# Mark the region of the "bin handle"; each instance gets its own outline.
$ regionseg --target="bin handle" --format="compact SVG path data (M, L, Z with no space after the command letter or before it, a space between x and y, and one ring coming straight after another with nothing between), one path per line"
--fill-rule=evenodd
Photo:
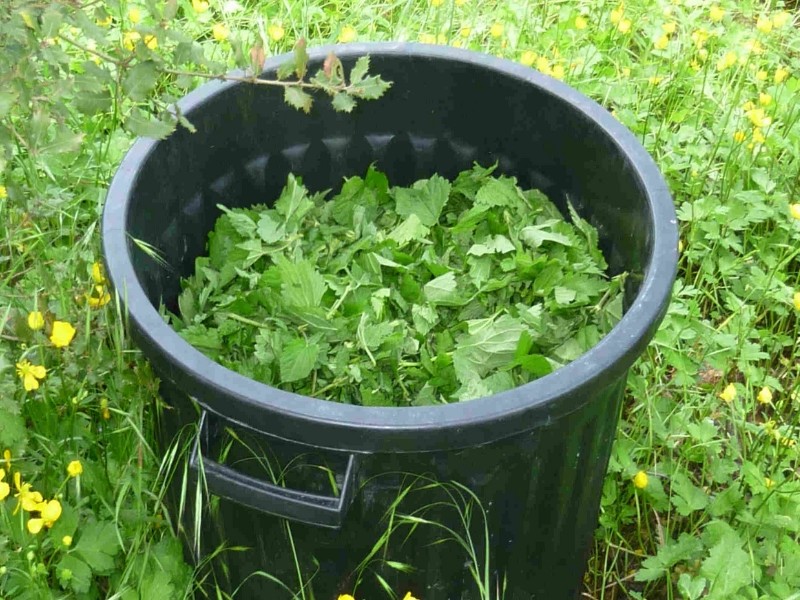
M208 449L210 436L208 422L210 418L207 411L202 411L198 427L198 432L191 454L189 468L197 476L202 469L209 492L258 511L295 521L317 526L336 529L341 527L354 495L359 460L355 454L349 454L340 496L325 496L287 488L240 473L230 467L205 457L203 451Z

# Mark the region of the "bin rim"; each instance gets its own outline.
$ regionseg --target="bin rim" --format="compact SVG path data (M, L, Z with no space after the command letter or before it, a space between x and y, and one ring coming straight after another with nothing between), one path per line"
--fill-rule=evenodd
M599 343L572 362L539 379L504 392L464 402L422 407L363 407L307 397L262 384L218 364L193 347L168 325L148 298L133 268L132 247L127 230L129 197L143 164L160 141L138 138L122 160L109 186L102 218L102 247L108 275L124 315L127 310L129 329L150 362L204 408L236 424L276 437L314 447L351 452L409 452L457 449L492 442L533 429L580 408L605 387L625 377L628 369L644 350L666 312L677 267L677 219L672 197L656 163L635 137L602 106L565 84L518 63L469 50L410 42L373 42L322 46L309 50L311 64L321 60L331 51L345 61L365 55L414 57L475 65L538 88L591 119L620 150L639 182L650 209L652 250L638 293L620 321ZM181 113L191 120L191 112L210 98L232 87L249 84L232 81L213 81L199 86L176 103ZM290 56L286 54L266 59L263 72L272 71Z

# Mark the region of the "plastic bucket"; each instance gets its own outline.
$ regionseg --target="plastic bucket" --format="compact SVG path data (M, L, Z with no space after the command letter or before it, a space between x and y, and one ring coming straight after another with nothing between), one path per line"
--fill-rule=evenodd
M249 546L252 552L229 554L228 568L233 587L256 568L272 573L294 589L304 584L323 600L350 591L362 573L360 600L383 597L376 573L399 593L410 590L424 600L481 598L472 570L511 600L570 598L578 596L596 521L601 490L629 368L649 342L665 312L677 265L677 225L672 199L656 165L634 137L602 107L566 85L518 64L465 50L408 43L374 43L333 47L348 69L359 55L370 54L372 70L394 84L381 100L361 103L351 115L337 113L320 97L309 116L284 105L281 89L226 82L204 84L177 104L198 131L179 130L164 141L138 140L123 160L110 187L103 217L103 248L109 277L129 314L131 334L160 377L162 395L173 408L164 432L168 439L182 423L200 423L191 465L202 470L210 492L222 499L212 507L210 527L231 544ZM521 186L541 188L563 210L567 198L598 230L611 273L628 271L624 317L602 341L578 359L544 378L504 393L467 402L432 407L374 408L340 404L292 394L261 384L222 367L185 342L159 315L160 303L175 311L181 277L189 276L219 213L217 205L244 206L276 198L289 172L298 173L312 190L340 187L343 176L362 175L373 160L395 186L437 173L450 178L476 161L517 177ZM476 550L469 554L436 525L401 526L370 565L360 564L389 526L387 510L447 525L462 536L469 533ZM268 578L250 578L237 597L290 598L291 594ZM469 491L460 510L457 488L429 485L431 481L462 483ZM164 267L141 250L134 239L154 246L167 262ZM396 558L414 569L394 570L380 560ZM331 48L311 52L312 73ZM264 76L272 75L285 56L267 60ZM411 488L406 504L390 510L400 493Z

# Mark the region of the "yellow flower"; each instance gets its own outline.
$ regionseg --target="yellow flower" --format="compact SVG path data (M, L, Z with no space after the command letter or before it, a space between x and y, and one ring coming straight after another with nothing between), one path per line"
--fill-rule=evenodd
M536 69L545 74L550 75L552 71L550 66L549 61L546 57L540 56L536 61Z
M43 314L39 311L33 311L29 313L27 319L27 323L30 329L34 330L38 330L44 327L45 322Z
M631 71L630 67L623 67L622 71L621 71L623 76L628 79L631 75Z
M419 33L418 39L421 43L428 44L436 44L436 38L433 34L427 33Z
M38 518L34 517L29 519L27 526L28 531L32 534L38 534L44 525L49 529L60 517L62 513L62 507L58 500L54 499L47 502L42 502L38 504L35 510L39 512L40 516Z
M630 19L622 19L617 26L618 29L621 33L626 34L630 31L632 23Z
M610 16L610 21L615 25L619 24L622 19L624 15L624 4L620 4L618 7L611 11Z
M354 27L347 25L343 27L338 36L338 42L343 43L349 43L354 41L357 37L357 33Z
M757 81L762 81L760 82L766 81L767 77L768 79L768 74L766 70L760 69L756 72L755 76Z
M105 18L100 18L96 19L96 24L101 27L107 27L111 25L112 21L112 16L107 14Z
M72 460L67 466L67 472L69 476L73 478L78 476L82 474L83 470L82 463L78 460Z
M756 127L753 131L752 137L755 144L762 144L767 140L760 128Z
M68 346L72 340L76 332L75 328L70 323L61 321L54 321L53 324L50 339L54 346L60 348Z
M690 67L695 71L699 71L702 67L700 63L696 60L692 60L690 63Z
M772 20L765 16L760 16L757 20L756 26L757 30L765 34L771 33L773 27Z
M762 404L768 404L772 403L773 395L769 387L766 386L762 387L757 396L758 402Z
M495 22L490 29L490 35L495 38L498 38L502 36L504 32L504 25L499 22Z
M338 600L355 600L355 599L352 595L348 594L341 594L343 595L339 595Z
M281 40L285 35L285 31L281 24L273 23L268 26L267 31L268 35L272 41L277 42Z
M8 483L4 481L6 473L4 469L0 468L0 501L3 501L10 493L10 487Z
M102 284L106 283L106 280L102 264L98 262L94 262L91 267L91 274L93 281L97 284Z
M153 50L157 49L158 45L158 41L155 35L151 34L144 35L143 41L145 45L148 49Z
M669 38L667 34L662 34L654 43L654 48L658 50L662 50L668 47L669 42Z
M800 291L793 293L793 305L796 310L800 311Z
M581 30L586 29L588 25L588 20L582 15L578 15L575 19L574 24L576 29Z
M633 482L634 486L638 489L644 489L648 486L649 478L646 472L639 470L633 478Z
M111 299L110 295L106 288L102 285L95 285L93 293L84 295L90 307L95 308L99 308L105 306Z
M669 22L662 24L662 30L667 34L671 34L675 33L677 26L677 24L673 21L674 22Z
M698 49L702 48L706 41L708 40L709 34L705 29L699 29L691 33L691 38L695 45Z
M221 42L227 40L230 34L229 28L223 23L215 23L212 28L212 33L213 37L216 41Z
M768 127L771 123L771 118L766 116L763 108L752 108L746 112L746 115L754 127Z
M444 0L431 0L431 2L430 2L433 7L440 7L444 2Z
M763 46L758 40L754 39L748 39L743 46L745 54L753 53L758 55L763 53Z
M463 26L465 27L460 28L459 33L460 37L464 38L468 38L471 35L472 31L471 27L467 26Z
M197 13L202 13L206 12L209 8L209 3L205 0L192 0L192 4L193 10Z
M0 199L6 199L8 195L7 193L7 189L5 185L0 185Z
M520 63L530 68L536 61L538 57L536 53L530 50L525 50L522 54L520 58Z
M786 11L780 11L773 15L772 19L772 23L775 28L781 28L788 23L791 19L791 14Z
M744 132L740 130L734 133L733 138L735 142L740 143L744 141L745 137L746 137Z
M737 395L737 391L733 383L729 383L719 395L719 397L727 403L731 403L735 399Z
M123 45L128 51L133 51L135 47L137 42L141 39L141 35L135 31L128 31L123 34Z
M31 364L28 360L22 360L16 364L17 375L22 379L24 388L27 391L35 390L39 388L39 381L45 378L46 374L46 370L44 366Z
M651 85L655 86L659 84L663 81L663 77L661 76L652 76L648 78L648 83Z
M139 8L134 6L129 9L127 14L128 18L132 24L138 24L141 20L141 12Z
M717 5L713 5L709 11L709 17L712 22L719 22L723 19L725 15L725 11Z
M68 547L72 545L73 540L72 536L66 535L62 537L62 544L66 547Z
M12 455L10 449L6 448L3 453L3 460L5 464L7 469L10 471L11 467L11 461Z
M775 70L774 76L774 83L779 84L786 80L789 74L789 72L785 69L780 67Z
M456 6L460 7L466 4L468 0L455 0L455 2Z
M790 211L791 217L795 219L800 220L800 203L795 203L790 205Z
M417 598L413 596L411 592L407 592L403 599L404 600L418 600Z
M36 491L31 491L31 483L22 483L21 479L21 475L18 471L14 473L14 484L17 491L15 497L19 501L14 511L15 515L20 508L27 512L37 510L37 506L43 501L42 495Z
M768 489L774 487L775 483L773 480L768 477L765 477L764 480L765 487Z
M564 67L560 64L555 64L552 68L551 72L551 76L562 81L565 75L565 71Z
M100 403L101 415L104 420L109 420L111 416L108 406L108 401L105 397L101 399Z
M717 70L722 71L736 64L737 58L736 53L732 51L728 51L718 60L717 65Z

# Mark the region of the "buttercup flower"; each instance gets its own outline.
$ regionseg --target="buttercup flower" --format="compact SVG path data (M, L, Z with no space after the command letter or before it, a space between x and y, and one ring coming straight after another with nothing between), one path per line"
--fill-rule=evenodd
M772 20L765 16L760 16L757 20L756 27L761 33L767 34L771 32L773 25Z
M800 291L794 293L793 298L793 304L795 309L799 311L800 311Z
M227 40L230 34L228 27L223 23L218 23L213 25L212 29L212 33L213 37L216 41L221 42Z
M663 32L669 35L675 33L675 32L677 28L677 24L673 21L662 24L662 28Z
M271 23L267 28L267 33L271 40L275 42L279 41L283 38L285 34L285 30L281 25L276 23Z
M143 39L144 44L148 49L153 50L157 49L158 45L158 41L155 35L151 34L146 34Z
M85 297L90 307L97 308L104 306L110 301L110 294L103 285L96 285L93 292L90 294L86 294Z
M646 472L639 470L633 478L633 482L634 486L638 489L644 489L648 486L649 478Z
M551 72L551 76L562 81L565 75L565 70L562 64L555 64L552 68Z
M354 41L357 37L357 33L355 29L351 26L347 25L342 28L337 39L341 43L349 43Z
M16 364L17 375L22 379L24 389L27 391L32 391L39 388L39 381L44 379L46 375L46 370L44 366L40 365L34 365L29 361L24 359L17 363Z
M618 23L617 27L620 32L624 34L628 33L630 31L632 23L630 19L623 19Z
M109 27L112 22L112 16L110 15L106 15L106 17L96 19L96 24L101 27Z
M763 106L767 106L771 104L773 99L771 95L766 93L760 93L759 96L759 103Z
M737 57L736 53L732 51L728 51L719 59L716 66L718 71L722 71L734 65L737 61Z
M54 321L51 334L50 339L54 346L60 348L68 346L72 340L76 332L75 328L70 323L61 321Z
M725 15L725 11L717 5L713 5L709 11L709 18L714 22L719 22L723 19Z
M30 329L34 330L38 330L44 327L45 322L43 314L39 311L33 311L28 314L27 323Z
M655 40L654 44L654 48L658 50L662 50L668 47L669 42L669 38L667 34L663 34Z
M440 7L444 2L444 0L431 0L431 5L434 7Z
M613 24L617 25L622 19L624 15L624 4L620 4L617 8L613 9L610 14L610 20Z
M338 600L355 600L355 599L352 595L346 594L341 594L343 595L339 595Z
M549 61L546 57L540 56L536 61L536 69L543 73L547 75L551 75L551 70L550 66Z
M705 29L699 29L691 33L691 38L695 45L698 49L702 48L706 41L708 40L709 34Z
M209 8L209 3L205 0L192 0L192 6L193 10L197 13L202 13L206 12Z
M66 535L62 537L62 544L66 547L68 547L72 545L73 540L72 536Z
M411 592L407 592L403 599L404 600L418 600L417 598L413 596Z
M764 481L765 487L768 489L774 487L775 483L771 478L765 476Z
M141 12L139 8L134 6L129 9L127 14L128 18L132 24L138 24L141 20Z
M795 219L800 220L800 203L790 204L790 211L791 217Z
M744 141L746 136L744 132L740 130L734 133L733 138L737 143L740 143Z
M108 402L107 398L101 398L100 405L101 415L104 420L109 420L111 415L108 406Z
M765 81L768 77L768 72L762 69L759 69L756 73L755 77L757 81Z
M455 0L455 2L456 6L460 7L466 4L468 0Z
M772 19L772 23L775 28L781 28L788 23L791 19L791 14L786 11L781 11L773 15Z
M581 30L586 29L588 25L588 20L582 15L577 15L574 22L576 29Z
M772 403L773 395L769 387L766 386L762 387L757 396L758 402L762 404L768 404Z
M762 131L759 127L755 127L752 134L753 142L756 144L762 144L766 141L766 137L764 135Z
M502 36L504 32L504 25L499 22L495 22L490 29L490 35L494 38L498 38Z
M775 70L774 76L774 83L779 84L786 80L789 74L787 70L780 67Z
M93 281L97 284L106 284L106 279L104 271L102 264L98 262L94 262L91 267L91 273Z
M727 403L731 403L735 399L737 395L737 391L733 383L729 383L719 395L719 397Z
M10 493L10 487L8 483L4 481L6 473L4 469L0 468L0 501L3 501Z
M0 185L0 199L6 199L7 197L7 189L5 185Z
M67 466L67 472L70 477L74 478L78 476L83 473L83 468L82 463L78 460L72 460Z
M26 512L30 512L36 510L38 505L43 502L43 496L37 491L31 490L31 484L21 482L21 475L18 471L14 473L14 486L18 493L15 493L18 503L15 509L14 514L21 508Z
M10 449L6 448L3 453L3 460L6 466L6 467L10 472L11 466L11 459L12 455Z
M537 58L538 57L536 53L530 50L525 50L522 54L520 58L520 62L524 65L530 67L534 64Z
M33 517L28 520L27 527L28 531L32 534L38 534L44 526L49 528L56 522L61 515L62 509L60 502L54 499L47 502L42 502L38 504L35 510L39 512L40 517Z

